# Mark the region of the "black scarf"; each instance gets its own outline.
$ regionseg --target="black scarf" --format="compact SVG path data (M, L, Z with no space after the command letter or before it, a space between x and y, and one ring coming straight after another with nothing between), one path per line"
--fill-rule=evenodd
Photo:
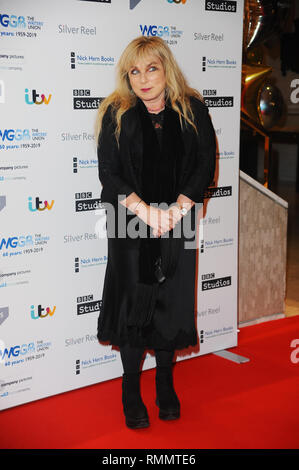
M177 188L180 172L180 162L183 150L183 143L179 118L177 113L169 107L165 105L161 147L160 147L156 133L145 105L139 99L138 106L138 113L142 124L143 140L142 185L142 198L147 204L164 202L170 204L176 201L178 195ZM164 282L161 277L157 277L157 273L163 274L165 279L173 277L177 266L182 240L180 234L181 224L177 224L177 226L166 234L158 238L153 238L151 226L146 226L147 238L140 238L139 259L139 280L137 284L135 302L129 317L128 325L137 327L140 331L150 324L154 311L158 293L159 282Z

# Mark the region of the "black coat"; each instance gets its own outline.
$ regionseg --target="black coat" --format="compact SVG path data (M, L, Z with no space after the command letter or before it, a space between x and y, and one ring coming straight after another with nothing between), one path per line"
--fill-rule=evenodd
M142 333L142 337L136 335L136 331L128 326L131 311L136 301L136 288L139 278L139 255L140 239L112 237L109 233L109 223L112 219L117 232L117 220L106 211L108 228L108 258L103 289L101 310L98 322L98 339L120 346L129 341L132 344L151 348L180 349L197 343L194 314L195 291L196 249L180 249L175 275L160 285L153 319L150 326ZM144 128L142 117L147 111L142 101L138 100L136 105L123 114L121 124L121 132L118 146L114 135L115 125L110 108L105 112L98 144L99 178L102 184L101 203L111 203L119 211L123 211L127 225L135 215L126 210L118 201L134 192L144 199L143 189L144 165L148 164L150 151L157 151L154 147L148 149L149 136ZM215 133L207 108L200 100L191 97L191 104L198 133L189 125L184 122L183 131L178 124L178 115L170 106L166 105L163 131L164 153L168 154L169 167L172 166L172 155L177 154L175 170L169 172L174 178L163 179L163 184L169 184L168 192L173 198L174 203L179 194L183 194L195 202L203 202L204 193L213 179L215 169L216 151ZM191 217L194 227L196 216L194 206L186 217Z

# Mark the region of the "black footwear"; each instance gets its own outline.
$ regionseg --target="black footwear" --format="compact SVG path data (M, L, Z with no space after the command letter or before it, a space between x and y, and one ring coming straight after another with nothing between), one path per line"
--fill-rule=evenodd
M127 426L132 429L144 428L149 426L149 420L147 410L142 400L140 393L140 372L136 373L128 374L123 373L122 390L122 400L125 417Z
M159 418L163 420L174 420L180 418L180 403L177 396L173 386L172 366L167 367L156 367L156 404L159 408Z

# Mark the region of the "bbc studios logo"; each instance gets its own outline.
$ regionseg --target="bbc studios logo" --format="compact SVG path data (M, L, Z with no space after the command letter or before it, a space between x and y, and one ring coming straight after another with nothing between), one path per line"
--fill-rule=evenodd
M77 315L90 314L88 313L96 312L100 312L102 301L103 300L94 300L92 293L91 295L88 295L77 297Z
M91 93L90 89L74 89L73 92L73 109L76 110L80 110L97 109L104 98L102 97L91 97Z
M206 106L215 108L218 107L233 107L234 105L234 97L232 96L217 96L217 90L215 89L204 89L202 93Z
M201 283L201 290L203 291L212 290L216 288L227 287L231 286L231 276L227 276L218 278L215 277L215 273L206 273L208 274L203 274L201 277L202 282Z
M215 0L211 1L209 0L205 0L205 10L208 11L222 12L231 13L236 13L237 11L237 1L235 0Z
M216 187L214 181L211 186L208 188L207 189L203 197L208 199L210 198L223 197L227 197L232 196L232 186L222 186Z
M93 198L92 193L93 192L82 192L80 193L75 193L75 212L83 212L100 209L102 208L101 199L99 198Z

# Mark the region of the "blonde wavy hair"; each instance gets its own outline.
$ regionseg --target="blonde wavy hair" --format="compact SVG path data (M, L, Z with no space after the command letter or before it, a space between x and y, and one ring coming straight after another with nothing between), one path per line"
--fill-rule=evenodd
M123 114L130 108L136 104L137 98L132 89L130 83L128 73L131 67L137 63L139 59L151 55L158 57L162 62L166 79L166 94L165 98L169 101L172 107L179 115L181 126L183 126L183 118L197 130L194 124L194 118L190 103L190 97L193 96L203 101L203 99L199 92L189 86L170 49L164 40L157 36L149 37L140 36L130 42L123 52L117 64L116 85L115 91L108 96L100 103L97 114L95 130L96 143L101 132L102 120L110 104L115 112L115 117L116 125L115 134L118 142L121 129L121 119Z

